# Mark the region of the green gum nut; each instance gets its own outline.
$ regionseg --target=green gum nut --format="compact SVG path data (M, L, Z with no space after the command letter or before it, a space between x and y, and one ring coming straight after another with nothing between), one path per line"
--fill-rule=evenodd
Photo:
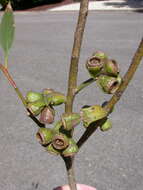
M47 152L48 151L50 154L59 155L60 153L60 151L54 148L52 144L50 144L45 148Z
M112 123L110 119L109 120L108 118L102 126L100 126L101 131L104 131L102 132L107 131L112 128Z
M100 77L99 75L97 82L99 86L103 91L104 92L108 94L114 94L119 87L120 86L120 82L118 81L116 77L112 77L105 75L101 75Z
M72 129L74 128L72 127L74 127L80 123L81 119L80 114L78 113L74 113L68 114L64 113L62 116L62 119L61 117L64 129L68 130L68 131Z
M36 116L40 114L43 109L45 105L45 103L43 99L35 102L29 103L28 102L27 109L29 109L32 114Z
M105 109L99 105L96 105L86 108L81 109L81 119L82 117L84 127L87 127L85 128L89 127L90 123L91 125L92 123L102 119L106 117L107 115L107 113Z
M103 59L99 58L95 56L92 56L91 58L87 60L86 67L88 71L91 76L91 77L95 78L100 74L103 67L104 63Z
M43 98L43 95L42 94L37 92L29 91L26 96L26 100L28 103L32 103L39 100Z
M108 59L108 57L104 52L100 51L95 51L97 52L93 53L93 56L96 56L97 58L104 59Z
M56 122L53 129L54 129L55 132L59 133L60 128L63 126L62 121L60 120Z
M52 140L52 144L54 148L58 150L62 150L66 148L69 144L69 138L65 135L61 133L58 133L54 135Z
M117 62L114 60L109 60L105 63L104 68L104 70L107 75L113 76L117 77L117 76L119 73L119 68Z
M49 106L47 107L46 107L41 111L40 116L40 117L39 121L44 124L50 124L54 122L55 112L53 108Z
M71 137L69 141L69 145L62 153L62 155L66 157L70 156L74 156L78 151L79 150L77 145L75 141L74 141Z
M66 98L62 93L56 92L52 92L54 93L51 93L44 98L47 98L47 102L51 105L53 106L57 106L66 102Z
M52 129L46 128L40 128L36 134L36 137L40 144L45 145L49 144L52 140L54 135L54 131Z

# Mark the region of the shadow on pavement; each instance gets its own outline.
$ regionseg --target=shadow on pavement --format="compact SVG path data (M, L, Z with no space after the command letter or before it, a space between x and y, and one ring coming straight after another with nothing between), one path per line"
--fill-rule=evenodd
M103 3L107 6L113 6L118 8L122 8L126 6L128 6L132 8L143 8L143 0L127 0L123 2L114 1L116 2L109 2ZM143 10L133 10L136 12L143 13Z

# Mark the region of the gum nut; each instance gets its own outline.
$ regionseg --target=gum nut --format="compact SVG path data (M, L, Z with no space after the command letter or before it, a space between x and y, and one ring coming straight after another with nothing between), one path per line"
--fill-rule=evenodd
M66 102L66 98L64 94L63 96L63 94L58 92L53 92L55 93L52 93L50 99L51 101L51 105L56 106L62 104Z
M30 110L32 114L36 116L40 114L40 113L43 109L45 105L45 102L42 100L40 100L32 103L28 103L27 108L28 109Z
M55 113L54 109L49 106L47 107L45 107L41 112L39 121L44 124L50 124L54 122L54 119Z
M107 113L105 109L99 105L95 105L90 107L82 109L81 110L81 117L83 121L84 126L87 127L92 123L101 119L105 118L107 115Z
M111 120L107 119L107 121L101 126L100 127L101 131L107 131L112 128L112 124Z
M32 103L39 100L43 98L42 94L37 92L29 91L26 96L26 100L28 103Z
M45 148L47 152L48 151L50 154L59 155L60 153L60 151L54 148L52 144L50 144Z
M104 52L100 51L95 51L97 52L93 53L93 56L95 56L102 59L107 59L108 57Z
M79 113L75 113L67 114L64 113L61 118L62 120L63 125L64 129L69 130L73 129L73 127L74 127L80 123L81 119L80 114Z
M54 135L52 140L52 144L54 148L58 150L62 150L66 148L69 144L69 138L65 135L61 133L58 133Z
M119 74L119 68L117 62L114 60L109 60L105 63L104 68L106 73L112 76L116 76L115 77Z
M97 77L98 73L99 75L103 67L104 63L102 60L102 59L96 57L92 57L89 59L88 60L86 64L86 67L90 74L93 78Z
M63 125L61 120L60 120L56 122L53 129L54 129L58 134L60 129Z
M77 144L76 146L76 142L71 138L69 141L69 146L64 150L62 154L66 157L75 155L78 151L79 150Z
M105 93L110 94L114 94L118 88L119 88L120 84L117 79L116 77L113 77L105 75L101 75L101 77L100 75L97 81L97 82L99 86Z
M36 134L36 137L40 144L45 145L49 144L51 142L54 135L54 131L52 129L46 128L40 128Z

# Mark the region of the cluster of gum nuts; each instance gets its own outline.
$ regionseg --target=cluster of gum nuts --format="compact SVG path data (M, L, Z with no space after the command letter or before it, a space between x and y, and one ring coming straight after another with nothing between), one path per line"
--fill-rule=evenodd
M52 128L40 127L36 135L39 142L48 152L58 155L68 156L72 156L78 152L78 147L76 143L71 134L74 127L78 125L82 122L85 128L92 127L97 127L97 122L102 121L100 127L101 131L105 131L109 130L112 126L111 121L107 117L108 113L104 108L107 102L106 102L102 104L102 106L98 105L88 106L82 108L79 113L72 113L68 114L66 113L62 114L60 120L56 122ZM98 51L89 58L86 63L86 67L91 77L94 78L98 85L105 93L110 94L115 93L121 83L121 78L119 74L119 69L118 65L116 61L108 58L103 52ZM54 122L55 114L55 107L62 104L66 102L66 98L64 94L57 92L52 89L44 89L41 93L29 91L26 96L27 108L35 117L40 115L39 120L44 125L48 124L52 124Z

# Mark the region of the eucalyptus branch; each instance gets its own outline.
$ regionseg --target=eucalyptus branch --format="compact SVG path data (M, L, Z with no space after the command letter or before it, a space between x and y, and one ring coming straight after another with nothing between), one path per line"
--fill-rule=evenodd
M0 69L3 73L9 82L10 84L14 89L19 98L22 102L24 106L28 112L28 116L40 127L43 127L44 125L40 123L38 119L30 112L31 111L27 109L27 103L24 97L19 89L16 84L12 77L8 71L7 67L6 69L1 63L0 65Z
M124 74L123 80L119 88L118 89L109 101L107 105L104 108L107 110L108 114L109 114L112 109L115 105L120 99L123 93L126 89L129 83L133 77L139 65L140 64L143 57L143 37L138 47L136 52L135 53L130 66L128 70L125 75ZM89 126L81 137L77 143L78 146L81 147L93 133L97 128L97 127L101 125L101 123L97 123L97 124L93 126Z
M76 29L74 37L74 41L72 53L71 60L69 75L68 86L67 101L65 107L65 112L67 113L71 113L72 111L74 97L74 93L77 86L77 82L78 68L79 59L80 55L81 47L83 36L85 26L86 22L86 20L88 12L88 8L89 0L82 0L80 5L80 9L77 26Z
M83 89L91 84L97 80L95 78L91 78L87 80L80 84L76 89L75 94L77 94Z
M83 36L87 16L88 12L88 8L89 0L82 0L80 4L80 9L79 13L78 20L74 37L74 42L72 51L70 67L69 74L68 85L67 100L65 106L65 113L72 113L73 108L73 104L75 92L77 85L78 67L79 60L81 48ZM66 166L68 177L68 182L71 190L77 190L73 166L73 160L71 157L67 158L71 161L67 161L67 159L64 159Z

